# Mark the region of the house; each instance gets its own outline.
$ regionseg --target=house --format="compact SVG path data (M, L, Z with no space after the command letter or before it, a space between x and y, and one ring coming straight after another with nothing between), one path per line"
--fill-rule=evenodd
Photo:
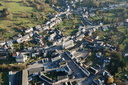
M33 31L33 28L31 26L30 28L25 30L25 33L29 33Z
M104 70L102 74L107 80L109 77L113 77L108 71Z
M37 30L40 32L38 33L42 33L43 31L43 29L41 28Z
M44 58L46 59L42 59L42 63L49 62L50 61L49 58Z
M104 85L103 82L99 79L95 80L92 81L97 85Z
M11 56L15 58L17 56L17 52L13 52L12 54L13 55Z
M67 49L73 47L74 47L74 41L72 40L67 41L62 43L62 47L63 49Z
M107 26L103 26L102 29L104 31L108 30L108 27Z
M41 29L41 25L37 25L36 27L35 25L35 30Z
M30 32L29 35L31 38L33 36L33 32Z
M43 26L42 29L44 30L48 30L49 28L49 26L45 25L47 26Z
M23 53L17 52L16 53L16 57L15 55L16 62L20 63L24 63L26 61L28 56L26 54L25 55L23 51ZM13 56L14 58L14 55Z
M96 35L95 40L98 40L99 38L99 36L97 36Z
M63 20L61 18L57 18L55 21L57 25L59 23Z
M126 19L126 21L124 23L125 26L128 26L128 19Z
M13 40L10 40L6 42L6 43L8 47L12 47L13 45Z
M24 36L20 38L19 38L16 40L18 44L19 43L24 43L22 42L28 41L29 37L30 38L29 34L28 34Z
M124 53L123 55L124 57L128 56L128 53Z
M96 53L96 57L99 58L103 57L102 56L102 54L103 53L100 52Z
M58 56L54 57L51 58L52 63L53 62L58 60L62 58L61 57L59 54Z
M51 34L48 38L48 41L54 40L54 38L56 35L56 33Z
M45 25L49 25L50 23L50 21L47 21Z
M20 34L18 34L17 37L22 37L22 35Z
M22 38L18 38L16 41L18 42L16 43L23 43L24 42Z
M0 51L0 60L6 59L8 55L7 52L3 51Z
M69 76L72 72L72 71L68 65L66 65L58 69L56 69L57 72L61 71L65 71L63 72L68 73Z
M50 18L50 22L52 22L56 20L56 17L55 17L51 19Z
M56 22L54 21L52 22L51 22L49 26L50 28L56 25Z
M92 74L97 74L99 71L96 69L92 67L90 67L89 70Z
M86 35L83 34L79 35L76 39L76 41L82 41L85 36Z
M24 36L23 35L23 40L26 41L30 38L28 34Z
M72 60L75 56L72 55L70 51L67 51L65 52L67 56L68 55Z
M90 13L89 16L91 17L95 16L95 13Z
M20 34L16 35L14 35L13 38L13 42L14 42L18 41L16 40L22 37L22 35Z
M81 31L78 31L76 34L76 36L79 36L81 33Z
M93 31L89 31L88 34L88 36L92 36Z
M101 40L97 40L96 43L97 45L102 46L103 46L104 42Z
M72 37L70 36L65 36L67 37L62 37L62 39L64 42L67 41Z
M111 59L112 58L108 57L104 59L104 63L109 64L111 60Z
M86 68L90 66L91 64L92 66L92 61L87 61L89 62L85 62L84 65Z
M2 41L0 42L0 46L2 46L6 44L6 42Z

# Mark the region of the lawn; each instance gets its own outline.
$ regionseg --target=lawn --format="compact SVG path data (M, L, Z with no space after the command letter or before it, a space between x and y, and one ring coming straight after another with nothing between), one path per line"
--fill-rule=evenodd
M61 23L54 27L56 28L60 28L61 31L66 35L73 35L77 32L78 28L77 30L79 24L81 23L80 20L80 19L77 15L75 19L72 15L72 17L68 19L64 18Z
M119 26L118 29L120 32L125 33L126 33L126 30L128 30L126 26Z
M11 2L6 2L0 1L0 2L3 6L0 7L0 11L1 10L4 8L9 8L10 9L12 13L19 13L23 11L32 12L34 9L32 7L28 7L24 6L24 3L23 5L22 0L11 0Z

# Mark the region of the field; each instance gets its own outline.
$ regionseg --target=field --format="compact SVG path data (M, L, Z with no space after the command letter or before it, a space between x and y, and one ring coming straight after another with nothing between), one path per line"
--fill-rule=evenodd
M1 36L0 41L8 39L14 35L14 34L18 34L19 33L18 30L23 29L30 27L31 27L35 26L39 24L43 24L45 21L46 20L48 19L47 15L44 13L55 13L55 9L54 11L47 3L47 10L44 11L40 10L36 10L38 9L34 6L27 6L21 1L23 0L12 0L8 2L6 2L3 0L3 1L1 0L0 3L1 4L3 4L0 7L0 11L1 11L5 8L9 9L9 10L12 14L13 15L13 19L9 20L10 19L0 18L0 29L6 29L6 33L5 31L4 36L2 34L2 38ZM43 19L42 17L38 20L37 21L36 15L40 16L38 15L40 15L43 14ZM24 14L22 13L25 13L27 17L23 18L24 17L20 17ZM33 13L34 15L34 17L30 17L32 16ZM30 4L29 1L28 3Z
M59 28L65 35L74 35L74 33L76 33L78 29L77 29L79 25L81 22L80 17L78 16L71 16L71 18L67 19L69 18L64 18L61 23L56 26L55 27L55 28Z

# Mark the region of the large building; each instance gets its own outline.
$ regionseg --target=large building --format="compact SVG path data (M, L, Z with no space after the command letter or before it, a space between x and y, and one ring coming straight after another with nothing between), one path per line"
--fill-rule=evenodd
M17 73L16 74L14 78L14 83L15 81L14 85L28 85L28 71L27 70L23 70Z
M72 40L68 40L70 41L63 42L62 47L63 49L67 49L73 47L74 45L74 41Z
M23 54L25 53L16 52L15 58L16 60L16 62L20 63L24 63L27 59L27 55Z

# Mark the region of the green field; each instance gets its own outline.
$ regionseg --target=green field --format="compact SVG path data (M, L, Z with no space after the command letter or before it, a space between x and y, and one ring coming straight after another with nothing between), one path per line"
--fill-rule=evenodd
M31 6L31 4L28 0L27 2L28 2L30 6L26 6L23 2L22 0L12 0L8 2L6 2L3 0L1 0L0 3L1 4L3 4L0 7L0 11L1 11L6 8L7 9L12 13L13 17L14 18L10 20L2 17L1 19L0 17L0 28L2 29L6 29L6 31L3 35L1 34L2 37L0 37L0 41L2 41L8 39L14 35L14 34L18 34L19 32L16 30L24 29L30 27L36 26L36 25L45 23L45 21L47 21L49 19L46 14L49 13L56 13L56 11L52 9L49 5L50 4L45 3L46 5L44 7L45 10L44 11L42 10L36 10L38 9L34 6ZM26 13L26 16L28 17L20 17L24 14L22 13ZM39 17L39 20L37 20L37 17ZM29 0L32 1L34 0ZM33 18L32 16L33 14Z

